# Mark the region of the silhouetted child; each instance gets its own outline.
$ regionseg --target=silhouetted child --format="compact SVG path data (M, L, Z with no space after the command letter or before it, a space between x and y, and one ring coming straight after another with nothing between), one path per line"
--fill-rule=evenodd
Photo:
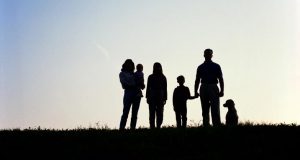
M194 99L198 97L196 96L191 97L190 92L188 87L184 86L185 80L186 79L182 76L178 76L177 79L178 84L179 82L179 86L174 89L173 98L173 103L174 109L176 116L177 128L186 128L187 120L187 100L190 99Z
M144 80L143 65L141 64L137 64L136 68L137 70L134 75L135 77L135 79L136 85L139 91L138 94L138 96L143 97L142 91L145 87Z
M223 106L228 108L228 111L226 115L226 125L231 126L236 126L238 123L238 117L237 112L235 108L235 104L233 100L229 99L228 99L224 105L223 103Z

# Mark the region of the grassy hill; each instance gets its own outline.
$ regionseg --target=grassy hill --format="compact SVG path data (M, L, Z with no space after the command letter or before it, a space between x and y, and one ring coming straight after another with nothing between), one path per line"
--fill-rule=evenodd
M300 134L300 127L295 125L244 125L235 127L212 127L208 128L198 127L183 129L169 128L165 128L158 130L143 129L119 131L118 130L92 129L64 130L43 130L39 129L33 130L4 130L0 131L1 159L24 158L38 158L42 159L49 158L88 159L179 159L263 159L279 158L282 159L290 159L295 156L299 158Z

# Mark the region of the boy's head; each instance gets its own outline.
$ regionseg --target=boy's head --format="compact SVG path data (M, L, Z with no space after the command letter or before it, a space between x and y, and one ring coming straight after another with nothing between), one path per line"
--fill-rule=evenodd
M225 107L230 108L234 108L235 106L235 104L233 100L231 99L229 99L225 102L226 103L222 105Z
M206 49L205 48L204 55L205 59L207 60L211 60L213 56L213 52L212 49L208 49L210 48Z
M177 77L177 82L180 84L178 85L183 85L185 83L185 79L184 76L181 75Z
M143 71L143 65L141 64L137 64L136 68L138 72L139 71Z

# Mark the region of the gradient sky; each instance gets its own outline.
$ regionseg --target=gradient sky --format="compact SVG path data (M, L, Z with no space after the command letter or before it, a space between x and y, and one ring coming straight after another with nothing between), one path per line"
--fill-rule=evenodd
M221 65L223 72L225 84L225 95L221 100L222 105L229 97L235 101L239 117L241 122L250 121L256 123L293 123L300 124L300 108L299 104L300 86L300 0L190 0L186 1L182 0L76 0L0 0L0 128L24 128L41 126L43 128L67 128L86 127L98 125L102 126L106 125L112 128L118 128L123 106L122 105L123 92L118 77L122 63L129 57L137 64L141 62L144 66L145 80L152 71L153 62L160 62L168 81L168 100L165 106L163 125L176 125L175 116L172 105L172 92L177 85L176 77L183 74L186 78L186 84L193 94L194 82L197 68L203 61L203 51L207 48L213 49L214 55L213 60ZM202 123L200 99L188 101L188 125ZM148 106L143 97L138 116L138 126L148 127ZM221 121L225 122L226 108L221 107Z

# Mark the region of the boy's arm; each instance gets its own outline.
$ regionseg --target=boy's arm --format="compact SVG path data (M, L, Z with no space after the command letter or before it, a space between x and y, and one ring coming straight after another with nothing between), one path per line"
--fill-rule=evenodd
M198 96L198 95L191 96L189 88L187 88L188 98L188 99L192 99L191 100L199 97Z
M141 88L142 90L145 89L144 76L142 78L142 83Z
M190 96L189 99L192 99L190 100L198 98L200 96L196 95L194 96Z
M178 97L176 95L177 91L176 93L176 89L175 87L173 94L173 108L175 111L176 105L176 98Z

